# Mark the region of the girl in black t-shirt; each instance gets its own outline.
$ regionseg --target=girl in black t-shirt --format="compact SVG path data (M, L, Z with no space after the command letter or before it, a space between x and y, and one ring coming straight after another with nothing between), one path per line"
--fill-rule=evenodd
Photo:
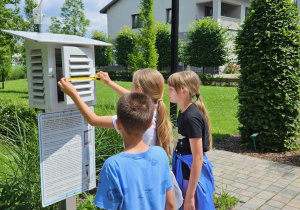
M210 129L209 120L205 106L199 93L199 89L201 81L196 73L192 71L183 71L171 75L167 81L169 86L167 93L170 99L170 102L178 104L180 108L177 120L178 130L178 140L176 148L173 153L172 170L182 191L184 199L184 209L205 209L210 210L215 209L213 204L214 180L211 163L209 162L205 153L211 149L212 145L212 137Z

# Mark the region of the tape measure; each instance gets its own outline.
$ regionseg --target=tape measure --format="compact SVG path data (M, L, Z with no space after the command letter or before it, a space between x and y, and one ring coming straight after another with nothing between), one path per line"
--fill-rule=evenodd
M102 81L101 77L97 76L93 77L82 77L68 78L68 81L72 81L87 80L93 80Z

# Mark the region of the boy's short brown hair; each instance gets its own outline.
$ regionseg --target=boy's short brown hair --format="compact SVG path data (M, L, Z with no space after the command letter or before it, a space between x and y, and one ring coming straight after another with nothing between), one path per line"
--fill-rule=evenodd
M151 98L143 93L128 93L121 96L117 104L117 118L121 123L125 131L129 134L133 134L137 135L142 134L147 130L152 120L153 116L154 108L154 104Z

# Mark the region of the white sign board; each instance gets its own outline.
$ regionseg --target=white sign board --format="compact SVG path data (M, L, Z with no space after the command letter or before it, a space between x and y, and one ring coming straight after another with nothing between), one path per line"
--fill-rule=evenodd
M42 195L42 206L44 207L50 205L59 201L96 187L95 166L95 152L94 131L94 127L86 123L79 110L75 109L73 110L45 113L39 114L38 119L39 132L40 154L41 183Z

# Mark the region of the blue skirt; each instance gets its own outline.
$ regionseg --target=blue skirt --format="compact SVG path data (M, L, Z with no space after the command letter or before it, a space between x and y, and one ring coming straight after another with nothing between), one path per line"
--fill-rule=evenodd
M198 182L195 195L197 196L198 200L197 206L202 210L214 210L215 208L213 202L213 193L215 190L214 178L212 170L213 166L212 165L209 161L206 155L207 154L203 154L203 163L200 176ZM181 167L183 162L189 166L190 169L193 161L193 157L192 154L186 155L178 155L177 153L173 152L172 163L172 170L175 176L179 186L182 191L183 187L183 180L182 169Z

